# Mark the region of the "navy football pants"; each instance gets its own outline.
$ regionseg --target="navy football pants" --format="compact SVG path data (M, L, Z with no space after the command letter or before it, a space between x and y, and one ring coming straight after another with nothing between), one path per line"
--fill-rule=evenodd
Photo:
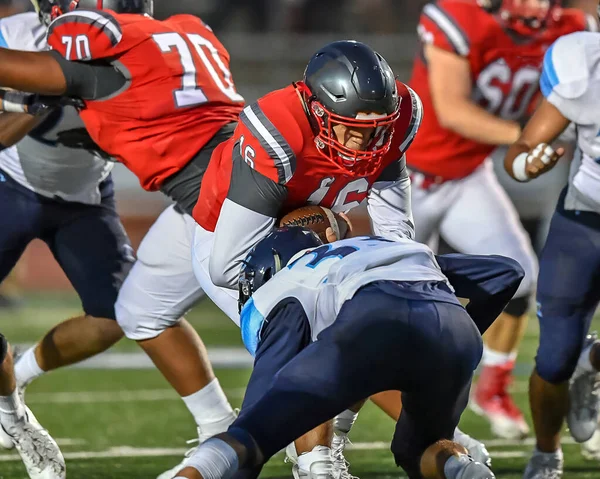
M560 208L562 197L552 219L548 236L540 259L540 270L537 289L538 315L540 327L540 343L536 358L536 370L543 379L555 385L569 380L575 369L594 313L600 300L600 215L590 212L565 211Z
M134 261L133 250L116 211L112 180L110 176L100 185L101 204L91 205L44 197L20 185L7 174L0 169L0 282L9 274L31 241L38 239L44 241L79 295L85 314L97 317L115 319L114 305L119 289Z
M237 428L252 436L266 460L298 437L363 399L382 391L400 389L403 393L403 410L396 427L392 448L397 464L403 467L411 478L419 478L419 458L428 446L442 438L451 439L467 402L472 375L481 357L482 343L478 330L464 309L456 304L426 300L405 299L401 285L390 282L377 282L362 288L352 299L344 304L335 323L320 334L317 341L304 347L310 340L307 319L298 303L291 301L280 306L263 331L255 364L240 416L230 428L233 434ZM272 369L288 360L287 364L277 371Z

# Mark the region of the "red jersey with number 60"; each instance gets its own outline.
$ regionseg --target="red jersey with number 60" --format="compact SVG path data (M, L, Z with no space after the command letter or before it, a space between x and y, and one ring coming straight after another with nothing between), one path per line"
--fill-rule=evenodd
M294 85L270 93L244 109L237 127L232 137L218 146L214 151L203 179L199 198L193 211L193 217L205 230L214 231L224 200L228 194L234 161L244 161L253 169L273 182L286 187L287 194L284 203L276 206L281 215L308 204L325 206L336 212L346 212L365 199L373 183L389 174L395 175L397 170L404 170L404 154L412 142L421 124L422 113L421 100L413 91L401 82L396 82L400 101L400 116L395 122L392 143L378 170L365 177L352 176L343 168L321 154L315 144L315 135L306 112L306 107ZM255 184L242 185L247 188L256 188Z
M526 39L506 30L498 19L481 8L475 0L442 0L424 7L418 28L422 44L430 44L465 58L469 63L473 85L472 99L495 116L510 120L520 120L526 118L532 111L538 98L539 80L545 51L560 36L594 26L596 22L579 10L569 9L561 10L549 27ZM438 122L429 88L427 63L421 50L416 59L410 85L422 98L424 110L424 120L420 133L411 148L411 153L407 159L408 165L419 171L449 179L463 178L473 172L494 150L496 146L477 143L443 127Z
M81 116L91 137L102 149L122 162L137 175L143 188L149 190L157 190L164 180L177 172L190 161L225 124L236 121L243 106L243 98L236 92L229 69L229 55L213 33L199 18L189 15L177 15L161 21L143 15L119 14L104 10L77 10L60 16L48 28L48 45L69 60L92 61L106 61L122 72L128 80L123 89L107 98L86 102Z

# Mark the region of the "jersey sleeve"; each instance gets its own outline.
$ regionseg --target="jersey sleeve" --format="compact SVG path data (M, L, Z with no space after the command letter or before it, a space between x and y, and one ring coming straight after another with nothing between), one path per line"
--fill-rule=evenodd
M596 32L600 31L600 26L598 17L593 16L587 13L583 13L583 21L585 25L581 30L584 30L590 32Z
M412 143L421 125L423 118L423 107L422 102L418 94L412 89L401 82L397 82L398 93L401 100L400 107L400 115L394 127L394 138L392 148L396 148L398 158L401 158L406 152Z
M82 10L78 10L61 15L49 25L47 40L49 47L60 53L65 59L85 61L100 59L116 55L115 49L122 39L122 29L116 18L107 11L91 10Z
M547 101L553 105L570 121L580 124L585 124L591 121L595 109L591 105L597 105L598 102L591 87L593 76L592 70L600 63L600 33L578 32L560 38L549 48L545 54L540 82L540 88Z
M473 15L480 7L463 2L455 1L442 1L435 3L429 3L423 8L418 27L418 32L422 42L456 54L466 58L471 53L471 39L479 27L473 19Z
M238 142L233 146L232 159L232 168L228 194L222 206L215 229L215 237L209 264L209 274L213 283L221 287L235 288L243 261L248 251L274 227L276 219L287 196L287 187L253 169L249 163L242 158L242 149Z
M301 151L303 142L302 133L291 113L280 106L278 112L276 106L267 102L263 104L260 100L243 109L240 115L236 135L239 139L244 160L257 172L281 185L285 185L292 177L296 168L296 157Z

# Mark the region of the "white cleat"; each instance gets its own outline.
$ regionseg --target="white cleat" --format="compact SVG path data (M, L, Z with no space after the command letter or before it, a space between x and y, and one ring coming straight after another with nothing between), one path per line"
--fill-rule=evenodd
M160 474L156 479L173 479L179 471L186 467L188 459L194 454L198 446L210 438L216 435L227 431L227 430L237 417L237 411L233 415L223 420L197 427L198 438L187 441L187 444L197 443L197 445L190 449L185 453L182 461L174 467Z
M44 428L39 423L29 408L26 407L26 415L22 422L11 428L10 433L0 425L0 429L8 436L19 454L27 470L30 479L65 479L66 475L66 467L64 458L58 446L54 440Z
M481 442L464 433L457 427L455 430L454 441L466 448L469 454L474 461L479 462L490 468L492 463L491 457L485 445Z
M545 453L535 450L525 469L523 479L561 479L563 474L563 456L562 449L554 453Z
M7 433L6 433L2 427L0 427L0 446L1 448L9 450L14 448L14 443L11 436Z
M332 454L334 462L334 467L339 479L357 479L359 478L349 473L349 463L344 456L344 452L346 445L350 444L350 440L346 434L342 434L334 433L332 441Z
M0 427L0 448L10 450L14 448L14 444L12 439L10 435L4 431L4 429ZM24 397L25 389L24 387L18 387L18 394L22 404L25 405ZM15 354L16 347L13 347L13 358ZM34 420L37 421L34 416Z
M325 446L315 446L311 452L301 454L297 459L297 461L292 468L292 472L294 479L339 479L339 476L335 469L333 456L331 449Z
M581 444L581 453L585 459L590 460L600 461L600 427L597 427L591 439L582 443Z
M345 458L343 453L346 445L351 443L350 442L347 435L334 433L332 441L331 456L332 454L334 469L334 476L338 479L359 479L348 472L349 463ZM294 443L290 443L285 450L286 456L284 462L292 463L293 469L298 463L298 455ZM306 457L310 458L315 457L314 455ZM303 462L307 462L305 458Z
M577 367L570 381L569 388L569 398L570 404L567 416L567 421L570 432L573 438L579 443L587 441L592 437L597 428L598 424L600 408L600 374L596 371L590 372ZM589 346L597 341L596 334L588 335L583 349L586 353Z

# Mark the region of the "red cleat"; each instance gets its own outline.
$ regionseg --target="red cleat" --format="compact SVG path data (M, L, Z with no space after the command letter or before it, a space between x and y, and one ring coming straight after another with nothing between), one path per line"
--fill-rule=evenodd
M520 410L509 393L508 388L512 380L512 373L515 362L511 361L503 365L495 366L484 366L478 381L472 393L469 407L477 414L485 418L490 422L492 433L499 437L507 439L517 439L524 438L529 432L529 428Z

